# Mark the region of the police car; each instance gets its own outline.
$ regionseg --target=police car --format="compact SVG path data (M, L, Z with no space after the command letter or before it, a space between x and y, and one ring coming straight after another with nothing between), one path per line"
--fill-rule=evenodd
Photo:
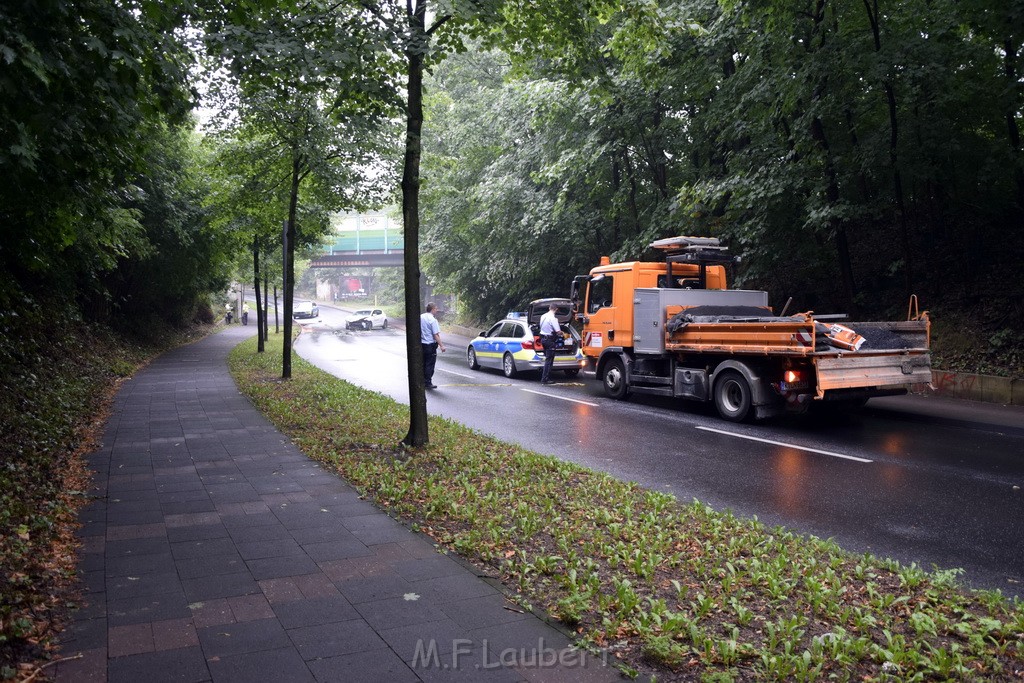
M499 369L509 378L517 376L520 372L542 369L545 359L539 335L539 322L542 315L547 312L551 303L559 305L556 314L563 332L563 343L556 351L553 369L564 372L568 377L576 376L585 362L578 332L568 324L572 317L571 304L568 299L549 299L536 300L530 303L525 313L511 313L504 319L497 322L471 341L467 349L467 361L471 369L477 370L483 367Z

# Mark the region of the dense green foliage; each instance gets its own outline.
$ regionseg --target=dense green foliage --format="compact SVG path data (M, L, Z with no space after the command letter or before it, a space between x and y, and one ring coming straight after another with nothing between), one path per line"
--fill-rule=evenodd
M963 680L1015 680L1024 668L1024 605L993 592L971 592L957 586L957 570L926 572L915 565L845 552L835 544L713 510L696 501L687 506L666 495L487 437L445 419L431 419L431 446L411 455L393 447L393 434L403 427L408 407L330 376L299 360L290 384L272 381L278 359L254 354L252 341L234 349L228 362L243 392L306 453L335 468L375 503L481 567L482 573L499 576L513 596L572 627L584 645L606 647L625 670L649 680L888 681Z
M1024 160L1019 134L1024 96L1020 74L1024 3L991 0L887 3L881 13L876 2L687 2L551 3L566 20L544 24L511 2L492 42L506 49L455 56L436 70L428 91L425 179L429 270L459 292L480 294L463 298L477 316L485 319L535 296L566 294L570 276L587 271L602 253L628 261L642 256L651 240L678 234L720 235L743 259L735 283L769 290L778 308L792 295L797 310L902 316L910 292L957 323L946 328L979 325L993 335L1020 328L1024 287L1016 273L1024 248ZM1019 368L1022 357L1008 350L1004 360Z
M183 19L171 6L147 1L51 1L5 4L0 10L0 145L0 171L5 179L0 195L0 304L8 307L21 296L55 290L72 296L90 317L119 322L146 310L166 310L179 317L206 291L216 248L198 224L195 203L202 186L188 176L195 168L186 134L174 128L189 123L186 115L192 99L186 82L189 53L174 32ZM146 271L146 284L141 286L140 270ZM182 270L196 278L181 278Z

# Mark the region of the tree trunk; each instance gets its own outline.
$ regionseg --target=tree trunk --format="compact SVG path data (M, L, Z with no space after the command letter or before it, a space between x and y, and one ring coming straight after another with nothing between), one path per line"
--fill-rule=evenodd
M283 360L282 367L282 379L290 379L292 374L291 361L292 339L292 323L294 280L294 248L296 231L295 226L297 210L301 165L300 157L297 150L293 157L291 183L284 255L284 284L282 293L284 308Z
M831 213L828 220L830 239L834 241L836 256L840 272L841 285L847 311L851 316L856 314L855 294L856 290L846 228L843 221ZM839 203L840 195L838 175L822 119L816 115L811 122L811 138L817 142L823 153L826 185L825 195L828 207L834 210ZM819 34L819 48L824 49L826 35L822 27L825 17L825 0L818 0L813 18L814 32ZM817 100L824 96L827 86L827 77L823 77L820 83L815 87L813 98ZM808 41L808 46L813 45L813 41Z
M269 340L269 301L268 296L269 278L264 268L263 283L263 289L264 311L262 323L263 327L263 336L264 340Z
M1011 101L1006 113L1006 117L1009 141L1013 154L1011 158L1014 160L1014 175L1017 191L1017 201L1020 209L1024 211L1024 167L1021 163L1021 137L1016 118L1019 107L1016 96ZM1016 64L1018 49L1010 38L1005 38L1004 43L1004 66L1010 93L1019 92Z
M421 153L421 134L423 119L422 88L423 62L429 40L425 27L426 0L418 1L409 17L410 39L406 52L408 62L407 129L403 176L401 180L404 229L404 269L407 357L410 406L410 420L408 432L402 441L406 446L419 447L427 445L429 438L419 319L420 311L419 212L419 169Z
M276 283L274 289L275 311L275 334L280 333L279 316L278 291Z
M886 98L890 128L889 160L891 167L895 202L900 231L900 241L904 264L904 285L908 297L913 289L913 261L902 179L899 162L898 151L899 134L897 105L892 81L886 76L882 83ZM881 52L880 29L880 17L877 0L863 0L873 35L874 45L876 54Z
M260 287L261 281L260 277L259 258L259 243L258 238L254 235L252 248L253 254L254 278L254 292L256 299L256 321L258 336L258 353L265 353L265 340L263 328L263 309L261 305Z
M856 290L846 230L841 221L833 215L829 219L829 224L835 243L843 293L846 303L847 311L851 316L855 316L857 310L855 300ZM826 181L826 200L829 207L834 208L838 204L840 197L838 181L835 165L822 121L819 117L815 117L812 122L811 131L813 139L818 143L824 153Z

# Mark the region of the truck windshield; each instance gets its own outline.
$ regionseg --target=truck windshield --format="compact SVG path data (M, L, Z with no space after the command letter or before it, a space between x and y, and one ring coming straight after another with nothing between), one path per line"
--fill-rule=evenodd
M593 313L604 307L611 306L613 301L613 276L606 276L598 280L591 281L588 296L588 313Z

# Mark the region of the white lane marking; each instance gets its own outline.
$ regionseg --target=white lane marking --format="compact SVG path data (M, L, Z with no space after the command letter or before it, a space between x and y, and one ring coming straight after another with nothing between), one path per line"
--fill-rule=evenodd
M702 426L696 426L696 429L707 431L729 436L761 442L825 455L854 461L864 463L870 463L874 461L869 459L806 447L784 442L750 436L728 431Z
M599 407L599 404L595 403L572 398L560 396L530 389L521 388L522 391L539 395L558 399L595 407Z
M444 368L438 367L437 369L449 374L451 374L469 379L473 379L475 377L472 375L465 374L457 372Z

